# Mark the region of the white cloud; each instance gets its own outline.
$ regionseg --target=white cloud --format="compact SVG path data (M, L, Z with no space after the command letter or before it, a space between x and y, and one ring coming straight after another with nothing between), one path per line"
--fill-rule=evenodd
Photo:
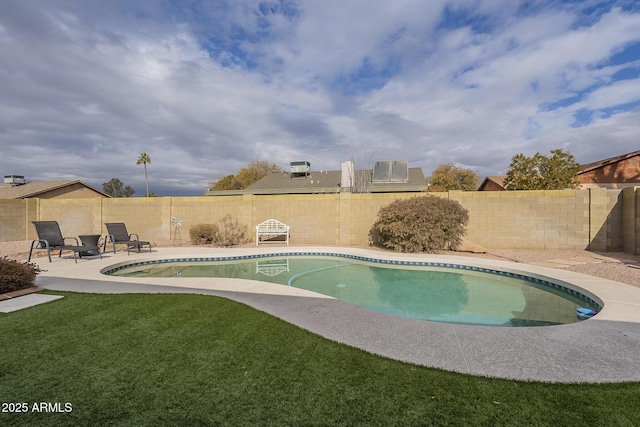
M640 80L623 80L612 83L608 86L604 86L590 93L584 103L587 108L594 109L602 109L619 106L635 102L640 100Z
M198 10L167 10L158 2L129 2L125 11L108 2L90 1L75 3L49 1L13 3L0 17L0 140L4 141L0 169L38 180L72 175L99 187L114 176L144 192L144 175L135 161L144 150L153 158L149 168L151 192L200 194L213 178L234 172L252 159L265 159L284 165L293 160L311 160L313 169L337 169L349 156L349 144L355 144L358 159L374 153L377 159L403 158L429 173L440 163L453 161L476 169L483 175L502 173L514 154L569 147L580 161L591 161L636 149L640 111L622 109L611 116L593 115L593 122L574 128L576 110L618 107L638 100L639 79L614 80L622 65L609 63L609 57L640 39L640 14L613 9L586 24L578 9L547 6L527 14L516 13L521 3L508 1L338 1L296 3L296 13L283 14L279 2L270 4L277 12L260 14L263 2L251 1L200 5ZM465 25L441 25L445 7L467 21ZM563 98L581 98L564 106ZM473 21L479 13L485 21ZM486 27L476 32L475 24Z

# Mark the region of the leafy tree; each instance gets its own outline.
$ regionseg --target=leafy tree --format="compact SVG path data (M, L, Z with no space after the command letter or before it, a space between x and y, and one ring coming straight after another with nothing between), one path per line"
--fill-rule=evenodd
M281 168L277 164L266 161L253 161L246 166L240 169L236 176L236 179L239 183L241 188L245 189L262 178L272 172L281 172Z
M513 157L505 179L505 188L509 190L528 190L539 189L539 174L537 168L541 154L537 153L534 157L528 157L521 153Z
M210 185L211 190L235 190L240 189L239 184L236 180L234 175L228 175L223 177L212 183L211 187Z
M281 172L282 170L277 164L266 161L253 161L240 169L236 175L230 175L223 177L212 183L210 187L213 190L231 190L244 189L248 187L270 173L275 172Z
M129 186L124 186L123 182L116 178L112 178L110 181L103 183L103 191L113 197L130 197L136 192L133 188Z
M147 164L151 164L151 159L149 155L145 152L141 153L138 159L136 164L138 165L143 164L144 166L146 189L145 197L149 197L149 188L148 183L147 168Z
M580 169L580 164L576 162L575 158L572 154L561 149L551 150L551 155L547 156L537 153L533 157L528 157L523 154L518 154L513 157L505 179L505 188L509 190L552 190L576 188L578 184L575 178Z
M559 189L576 188L579 184L576 179L577 175L581 168L580 164L576 162L575 157L567 151L566 152L560 149L551 150L551 156L547 156L539 165L539 169L542 180L542 187L545 189Z
M466 169L458 167L452 163L446 163L437 167L427 179L431 186L442 191L451 190L457 190L472 191L477 190L480 184L480 177L477 173L470 169Z

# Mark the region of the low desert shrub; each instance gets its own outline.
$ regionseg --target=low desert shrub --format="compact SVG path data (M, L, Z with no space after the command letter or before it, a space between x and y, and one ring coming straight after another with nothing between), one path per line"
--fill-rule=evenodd
M246 243L249 239L246 225L243 225L229 215L227 215L219 220L218 229L218 233L216 243L223 246L228 246Z
M468 211L455 201L435 196L421 196L402 200L397 200L380 209L377 220L373 225L369 233L370 243L374 245L402 252L429 252L456 247L461 241L466 232L466 226L469 220Z
M242 225L230 215L227 215L218 221L218 224L197 224L190 227L190 238L193 244L198 245L204 245L208 244L224 246L230 246L245 243L249 240L248 233L246 225Z
M24 262L20 262L15 260L9 259L5 255L5 257L0 258L0 294L28 288L35 285L35 279L41 270L36 264Z
M195 224L190 227L189 233L191 242L195 245L201 245L212 244L215 242L218 231L218 226L214 224Z

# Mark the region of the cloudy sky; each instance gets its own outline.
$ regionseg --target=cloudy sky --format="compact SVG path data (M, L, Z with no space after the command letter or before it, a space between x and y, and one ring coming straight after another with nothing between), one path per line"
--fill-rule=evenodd
M136 162L140 152L147 152L153 161L148 167L150 190L158 195L201 195L211 181L234 172L252 160L269 160L287 169L289 161L309 160L313 170L338 170L354 149L356 161L365 166L376 160L408 160L410 167L422 167L426 176L441 163L454 162L483 176L504 174L514 154L531 155L557 148L569 150L582 164L640 149L640 6L637 0L602 1L486 0L321 0L0 0L0 171L3 175L18 174L32 181L80 179L102 190L102 183L116 177L136 189L136 196L144 196L144 171Z

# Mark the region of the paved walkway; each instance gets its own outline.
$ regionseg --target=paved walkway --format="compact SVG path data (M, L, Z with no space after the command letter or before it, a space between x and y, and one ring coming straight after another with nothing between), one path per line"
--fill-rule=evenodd
M54 263L38 260L41 267L47 270L36 280L39 286L54 290L106 293L195 293L221 296L241 302L330 339L398 360L465 373L502 378L556 382L605 382L640 381L640 289L608 280L557 269L492 260L454 256L393 254L363 249L307 247L300 248L286 247L227 249L195 248L156 248L153 254L127 255L123 253L105 254L104 259L84 259L75 264L69 259L54 259ZM374 311L300 289L261 282L236 279L194 278L133 278L111 277L100 274L101 269L117 264L152 258L231 256L260 253L296 251L341 252L378 258L447 262L525 273L535 277L552 277L570 287L579 287L583 292L604 303L604 309L593 319L569 325L523 328L508 328L437 323L405 318Z

